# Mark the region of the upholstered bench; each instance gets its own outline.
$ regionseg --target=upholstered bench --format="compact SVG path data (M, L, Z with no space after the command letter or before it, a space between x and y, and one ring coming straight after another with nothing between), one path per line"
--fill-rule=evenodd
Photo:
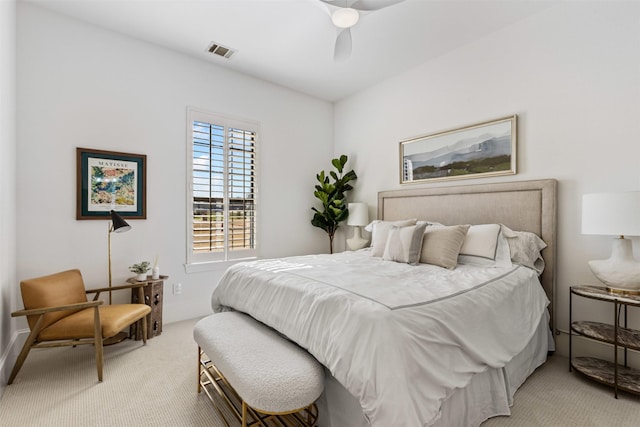
M318 415L315 402L324 389L324 371L320 364L306 351L268 327L245 314L238 312L224 312L211 315L199 321L194 328L194 338L198 345L199 371L198 392L204 391L223 417L223 412L211 393L212 386L243 426L247 426L251 419L255 422L277 416L282 421L294 417L305 425L314 426Z

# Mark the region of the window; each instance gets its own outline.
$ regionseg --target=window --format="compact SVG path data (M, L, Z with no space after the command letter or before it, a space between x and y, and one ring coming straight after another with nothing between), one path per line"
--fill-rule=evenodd
M224 261L252 257L256 257L256 146L257 124L227 118L195 110L188 109L189 181L188 208L188 246L187 265L216 261Z

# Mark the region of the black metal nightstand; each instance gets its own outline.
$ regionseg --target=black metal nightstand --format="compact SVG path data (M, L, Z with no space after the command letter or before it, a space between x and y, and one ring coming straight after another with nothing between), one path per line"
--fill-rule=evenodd
M640 370L629 367L627 363L627 349L640 350L640 331L627 328L627 307L640 307L640 296L608 292L604 286L575 286L570 288L570 338L569 355L570 363L569 370L574 369L591 379L614 388L614 396L618 398L618 389L640 395ZM614 320L613 324L588 321L573 321L573 295L612 303L614 311L613 316ZM593 357L572 357L572 341L574 335L583 336L601 342L612 344L614 348L614 355L613 360L618 361L619 348L624 351L624 364L614 363ZM620 323L620 315L624 313L622 327Z

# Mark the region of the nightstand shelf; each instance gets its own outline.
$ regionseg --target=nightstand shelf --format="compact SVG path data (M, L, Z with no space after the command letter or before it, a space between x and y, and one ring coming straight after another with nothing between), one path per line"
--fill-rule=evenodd
M593 380L611 387L615 387L615 380L614 376L615 368L612 362L605 361L594 357L577 357L572 360L571 364L574 369ZM617 389L631 393L640 394L640 370L639 370L618 365L617 380Z
M605 287L589 286L575 286L570 288L570 332L569 355L570 363L569 370L574 369L589 378L600 383L614 388L614 396L618 398L618 389L640 395L640 370L629 367L627 363L627 350L640 350L640 331L627 328L627 307L640 307L640 296L614 293L607 291ZM573 295L589 299L604 301L613 304L613 324L589 321L573 321ZM572 343L574 335L580 336L613 345L613 360L618 361L619 350L623 350L624 358L624 364L615 363L592 357L572 357ZM623 325L620 324L620 318L623 312Z
M614 343L614 334L615 326L598 322L582 321L576 321L572 323L573 331L580 335L599 341L612 344ZM640 350L640 331L619 327L618 330L618 342L619 346L635 350Z

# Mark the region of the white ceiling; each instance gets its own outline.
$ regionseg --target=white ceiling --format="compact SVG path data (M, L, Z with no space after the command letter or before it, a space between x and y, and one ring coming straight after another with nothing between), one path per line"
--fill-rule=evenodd
M332 24L327 5L317 0L21 0L29 2L110 30L176 50L212 63L330 101L335 101L498 30L551 6L560 0L523 0L408 0L376 11L361 14L360 21L352 29L353 49L351 58L336 63L332 56L338 29ZM212 40L238 51L229 59L209 54L207 49ZM337 4L344 4L344 0L333 0Z

